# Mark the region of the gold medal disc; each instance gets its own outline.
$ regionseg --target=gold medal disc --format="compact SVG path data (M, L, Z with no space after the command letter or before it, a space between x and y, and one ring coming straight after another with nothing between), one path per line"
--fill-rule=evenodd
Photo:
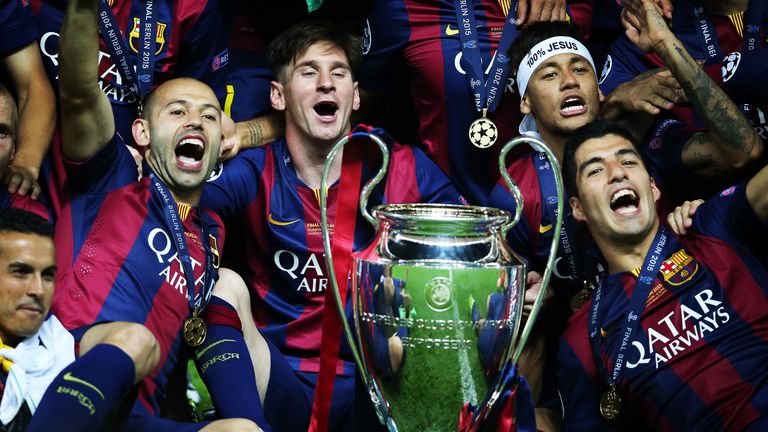
M619 415L621 403L621 398L613 385L608 390L604 392L600 399L600 412L603 417L608 420L615 420Z
M577 312L580 308L590 300L591 294L589 290L583 289L574 294L571 300L570 304L571 310L573 313Z
M498 130L493 121L485 117L482 117L472 122L469 129L469 141L475 146L479 148L487 148L492 146L496 141L498 137Z
M183 337L186 344L192 347L198 347L203 343L207 335L207 328L205 322L195 312L191 317L184 321L183 328Z

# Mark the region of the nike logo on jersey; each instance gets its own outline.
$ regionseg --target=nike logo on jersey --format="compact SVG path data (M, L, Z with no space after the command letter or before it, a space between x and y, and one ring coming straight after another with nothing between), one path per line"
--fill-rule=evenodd
M63 377L63 380L72 382L84 385L92 389L99 394L99 395L104 401L105 399L103 394L97 387L90 383L86 381L73 376L71 372L67 372Z
M286 226L291 225L300 221L300 219L297 219L289 221L278 221L274 219L271 213L268 216L268 222L271 224L278 226Z
M457 35L459 32L459 30L451 27L451 24L448 24L446 27L445 31L446 35L451 36Z
M542 234L547 232L552 229L553 225L551 224L547 225L541 225L539 228L539 233L541 233Z

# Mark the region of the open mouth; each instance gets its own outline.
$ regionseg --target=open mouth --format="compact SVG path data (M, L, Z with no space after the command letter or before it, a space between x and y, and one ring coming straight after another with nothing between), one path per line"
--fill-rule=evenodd
M321 117L325 119L332 119L335 115L338 110L338 106L333 102L329 101L325 101L317 104L313 107L314 111Z
M639 198L633 190L629 189L622 189L615 192L611 198L610 206L611 210L618 214L627 215L635 212L638 210L639 202Z
M179 161L185 164L194 164L199 162L203 159L205 152L204 142L200 138L194 137L188 137L181 140L177 145L175 149L175 155Z
M573 96L565 99L562 103L560 107L560 112L566 116L578 114L582 113L586 111L586 106L584 101L579 97Z

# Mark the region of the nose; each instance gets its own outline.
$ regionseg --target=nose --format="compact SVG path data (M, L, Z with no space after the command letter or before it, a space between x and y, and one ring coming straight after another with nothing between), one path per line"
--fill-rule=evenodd
M335 86L332 75L330 71L320 71L318 75L318 81L317 83L318 91L325 92L325 93L333 91L335 88Z
M48 281L40 274L35 274L29 281L27 288L27 296L35 298L41 298L44 294L48 285L53 282Z
M627 172L624 166L619 161L615 161L608 164L608 168L609 180L611 183L615 182L619 182L623 180L627 179Z
M578 87L579 83L574 73L570 70L565 70L562 75L561 86L562 89L568 89Z
M192 112L187 116L187 120L184 126L189 129L200 129L202 126L202 120L201 113L197 112Z

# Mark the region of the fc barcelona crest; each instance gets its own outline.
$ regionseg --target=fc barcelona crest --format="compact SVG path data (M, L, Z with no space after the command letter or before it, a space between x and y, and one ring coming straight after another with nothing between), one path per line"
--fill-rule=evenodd
M133 25L129 35L129 44L131 49L134 53L138 53L140 35L139 28L139 23L140 19L137 17L133 17ZM155 55L158 55L163 49L166 41L165 36L165 32L167 28L167 23L157 22L156 25L156 50Z
M670 285L677 286L681 285L691 280L698 270L698 264L691 256L687 254L685 250L681 249L675 253L667 260L663 263L660 270L664 278Z

